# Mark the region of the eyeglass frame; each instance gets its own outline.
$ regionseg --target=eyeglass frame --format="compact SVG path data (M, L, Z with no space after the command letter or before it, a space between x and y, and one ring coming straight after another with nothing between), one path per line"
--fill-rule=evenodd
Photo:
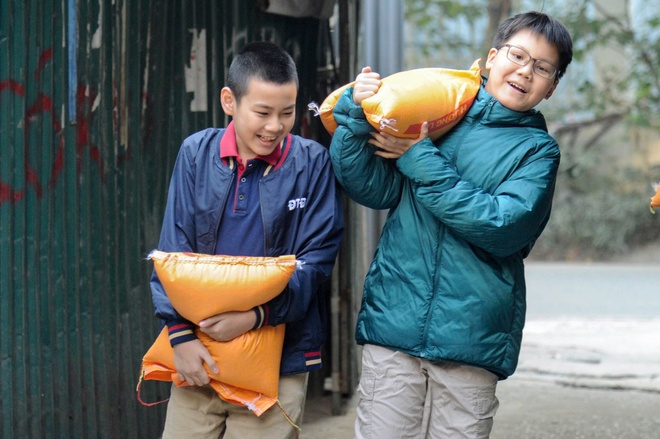
M505 56L507 60L517 65L522 66L526 66L531 61L533 61L532 67L532 71L536 74L543 78L551 81L557 79L559 72L559 68L553 64L547 61L534 58L524 49L518 46L504 43L502 47L506 47L507 49ZM539 74L536 71L536 64L540 61L547 64L551 66L555 69L553 73L549 78ZM513 60L509 57L510 49L512 47L522 51L524 53L530 58L522 64L518 62Z

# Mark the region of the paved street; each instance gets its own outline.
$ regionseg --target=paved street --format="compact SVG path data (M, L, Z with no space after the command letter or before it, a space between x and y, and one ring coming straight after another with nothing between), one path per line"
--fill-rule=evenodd
M527 266L528 294L528 316L518 370L514 376L498 385L500 404L491 439L645 439L660 438L660 270L657 261L643 261L635 264L568 264L532 263ZM353 437L354 399L346 400L344 416L332 416L330 396L310 401L301 439L349 439Z
M564 386L547 380L529 380L515 376L498 384L498 397L500 401L500 408L496 416L491 439L660 439L660 394L630 390L608 389ZM300 439L353 439L354 400L347 401L345 415L332 417L330 396L311 401L307 415L308 422L304 424Z

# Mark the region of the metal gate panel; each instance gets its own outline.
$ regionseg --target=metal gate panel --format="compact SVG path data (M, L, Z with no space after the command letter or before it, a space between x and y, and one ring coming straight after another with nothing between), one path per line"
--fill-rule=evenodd
M0 0L0 331L0 410L0 437L148 438L160 436L165 406L145 407L136 402L136 387L141 359L160 329L153 313L148 281L151 266L144 258L157 242L171 169L182 138L198 129L227 123L219 104L219 93L231 55L246 41L269 38L283 45L295 55L301 78L299 118L306 117L305 103L320 98L315 95L320 21L264 14L252 1L89 0L19 1ZM193 39L204 32L199 48L205 48L205 73L195 92L207 94L197 107L190 107L194 94L186 89L186 68L190 68ZM169 385L151 382L143 387L145 401L166 399Z

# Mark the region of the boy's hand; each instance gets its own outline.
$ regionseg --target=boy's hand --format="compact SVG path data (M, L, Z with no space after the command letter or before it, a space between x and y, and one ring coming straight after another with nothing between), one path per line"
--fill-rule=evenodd
M373 154L389 159L397 159L407 151L412 146L428 137L428 123L424 122L421 127L420 134L417 139L398 138L384 132L372 132L371 134L373 138L367 142L377 147L379 149Z
M353 100L356 105L360 105L363 100L376 94L381 84L380 76L377 72L372 72L370 67L367 66L362 69L361 73L357 77L353 89Z
M247 311L233 311L220 314L207 318L199 323L200 330L214 339L218 341L229 341L247 332L253 328L256 323L256 315L254 311L251 310Z
M209 376L202 364L206 363L211 371L217 374L219 370L217 365L206 348L201 341L196 339L175 345L173 348L174 352L174 363L179 379L186 382L189 386L200 386L208 384L210 380Z

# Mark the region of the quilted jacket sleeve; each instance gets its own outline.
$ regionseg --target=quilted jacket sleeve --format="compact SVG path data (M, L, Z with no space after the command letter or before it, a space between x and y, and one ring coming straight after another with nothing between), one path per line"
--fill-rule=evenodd
M387 209L396 206L399 201L403 183L403 176L396 167L395 161L374 155L376 148L367 142L371 138L370 132L375 131L365 118L362 108L354 103L352 97L353 88L349 88L342 95L335 106L333 114L338 126L333 136L330 149L335 175L349 197L358 203L373 209Z
M397 161L402 173L411 178L416 197L422 205L447 226L470 243L500 257L505 257L520 251L527 253L542 231L549 218L560 155L556 142L549 136L545 136L532 148L527 156L513 167L507 177L492 190L487 191L462 176L450 162L439 154L437 149L428 139L416 144Z

